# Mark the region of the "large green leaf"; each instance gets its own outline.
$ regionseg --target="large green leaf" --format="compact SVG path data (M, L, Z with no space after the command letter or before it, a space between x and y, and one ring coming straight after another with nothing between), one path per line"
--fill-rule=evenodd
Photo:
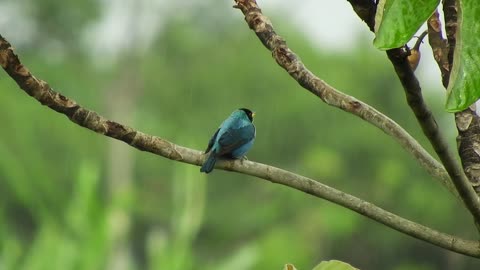
M447 95L446 110L452 112L460 111L466 108L479 99L480 95L480 51L479 47L480 41L480 26L479 22L480 16L480 6L478 0L460 0L458 10L458 23L456 37L456 44L454 56L454 61L447 91Z
M331 260L329 261L324 261L322 262L313 269L314 270L358 270L358 269L346 263L336 260Z
M439 0L380 0L378 4L375 20L375 32L376 36L374 40L374 46L382 50L400 47L407 43L413 36L421 26L434 11L439 4Z

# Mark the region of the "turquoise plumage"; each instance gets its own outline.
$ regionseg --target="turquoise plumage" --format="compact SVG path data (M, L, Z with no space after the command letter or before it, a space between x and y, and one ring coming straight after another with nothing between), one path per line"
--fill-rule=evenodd
M202 172L208 173L212 171L218 158L230 158L237 159L242 157L249 151L253 144L255 138L256 132L253 122L254 113L248 109L243 108L236 110L222 123L219 128L212 137L209 142L205 153L210 153L200 170Z

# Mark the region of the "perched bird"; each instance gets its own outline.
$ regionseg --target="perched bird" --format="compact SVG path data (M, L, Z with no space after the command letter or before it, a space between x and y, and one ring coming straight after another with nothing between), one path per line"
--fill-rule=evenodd
M243 157L252 146L255 138L256 132L255 127L253 124L253 118L255 114L249 109L241 108L236 110L223 122L210 140L207 148L205 152L206 153L210 152L208 157L202 166L200 170L202 172L208 173L212 171L218 158L230 158L237 159Z

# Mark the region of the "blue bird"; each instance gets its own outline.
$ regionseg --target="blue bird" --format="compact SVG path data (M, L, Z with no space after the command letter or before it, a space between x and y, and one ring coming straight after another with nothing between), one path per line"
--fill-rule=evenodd
M256 132L255 127L253 124L253 118L255 114L250 109L241 108L236 110L221 124L219 128L212 137L209 142L205 153L211 152L199 171L207 173L212 171L218 158L230 158L237 159L243 157L252 146L255 138Z

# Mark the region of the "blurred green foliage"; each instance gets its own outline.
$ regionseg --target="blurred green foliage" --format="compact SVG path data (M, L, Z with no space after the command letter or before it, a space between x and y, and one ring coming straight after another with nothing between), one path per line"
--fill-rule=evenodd
M0 82L0 188L0 269L113 269L119 258L127 257L124 269L239 269L279 269L286 263L292 263L299 269L312 269L318 262L333 258L348 262L361 269L478 269L480 263L474 259L451 253L400 234L340 207L288 188L243 175L218 170L207 176L198 172L198 167L173 162L132 148L79 127L29 98L4 73ZM256 111L257 139L248 159L270 164L308 176L371 201L389 210L435 228L466 237L474 237L471 219L458 201L431 179L410 156L382 132L352 116L326 105L296 84L273 60L244 22L242 17L223 4L218 6L209 2L208 8L192 9L185 15L171 14L149 48L139 55L133 48L120 54L120 60L104 67L96 66L101 59L92 59L89 47L72 48L67 41L63 45L75 52L53 60L54 51L39 52L36 41L24 44L17 51L24 63L37 76L45 80L55 89L103 115L150 134L157 135L182 145L203 150L215 129L232 110L246 106ZM399 122L425 145L421 132L404 102L403 92L384 55L371 48L369 40L360 38L351 52L333 53L313 46L280 18L272 17L278 29L311 70L337 88L368 102ZM83 29L100 14L92 13L96 9L86 4L74 4L79 16L58 15L71 6L59 1L48 0L50 10L34 11L36 23L51 27ZM441 110L440 92L428 97L442 120L447 119L446 129L454 128ZM63 31L45 30L41 38L64 40ZM112 162L116 148L125 154L123 163ZM2 27L2 34L15 45L14 34ZM46 7L29 0L30 9ZM42 16L51 12L57 15L45 21ZM126 247L127 253L119 253L118 246ZM118 120L115 111L127 115ZM115 171L128 172L113 178ZM75 44L79 44L80 36L75 36ZM119 100L128 100L128 107ZM120 242L112 235L120 235Z

